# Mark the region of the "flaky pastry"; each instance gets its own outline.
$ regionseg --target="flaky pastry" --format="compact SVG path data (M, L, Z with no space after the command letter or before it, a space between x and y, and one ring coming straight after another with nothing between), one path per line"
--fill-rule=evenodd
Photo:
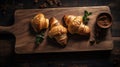
M68 29L68 31L72 34L76 33L82 35L88 35L90 33L90 29L87 25L83 24L83 20L82 16L78 16L70 15L65 15L64 18L65 24L67 25Z
M61 24L60 23L56 18L52 17L50 20L50 29L48 33L49 37L51 38L55 38L55 39L58 43L62 45L66 45L67 43L67 29Z
M46 18L45 18L44 14L40 13L38 14L32 19L31 24L35 32L39 32L43 29L45 29L49 27L49 20Z

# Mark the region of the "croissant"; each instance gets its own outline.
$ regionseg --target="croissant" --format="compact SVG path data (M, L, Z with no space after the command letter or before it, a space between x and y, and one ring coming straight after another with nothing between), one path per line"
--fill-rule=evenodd
M40 13L38 14L32 19L31 24L35 32L39 32L43 29L44 29L48 28L49 24L49 20L46 18L45 18L44 14Z
M48 33L48 36L51 38L55 38L55 39L59 44L63 46L67 44L67 30L63 25L62 27L62 23L61 25L58 20L56 18L52 17L50 20L50 29Z
M82 16L78 16L70 15L66 15L62 18L64 19L66 26L67 24L68 30L71 34L77 33L76 34L84 35L88 35L90 32L90 28L86 25L83 24Z

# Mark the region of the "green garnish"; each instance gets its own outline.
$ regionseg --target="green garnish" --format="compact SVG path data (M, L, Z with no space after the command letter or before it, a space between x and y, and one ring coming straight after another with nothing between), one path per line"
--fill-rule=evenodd
M45 31L41 31L37 36L36 34L36 42L34 43L39 44L44 40L44 35Z
M88 16L92 14L92 12L89 12L85 10L84 13L83 20L84 24L87 24L89 20Z

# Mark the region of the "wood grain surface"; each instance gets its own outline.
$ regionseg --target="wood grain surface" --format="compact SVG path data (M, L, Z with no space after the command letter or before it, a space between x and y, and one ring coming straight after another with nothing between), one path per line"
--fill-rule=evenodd
M101 13L107 13L111 14L110 11L109 7L105 6L95 6L93 7L77 7L61 8L55 8L39 9L27 9L17 10L15 13L15 24L13 26L7 27L0 26L0 31L6 31L11 33L15 35L16 39L15 48L15 52L19 54L23 54L36 53L40 53L57 52L65 52L88 51L105 50L111 50L113 47L113 42L110 29L108 31L106 38L107 39L97 44L91 45L90 45L89 41L92 37L93 39L93 27L94 29L93 25L95 24L96 17ZM91 34L90 37L75 35L69 35L68 39L68 43L66 47L65 48L61 48L57 46L54 45L57 45L54 40L49 39L47 35L48 29L45 34L45 38L41 44L36 47L35 42L35 36L36 35L32 34L30 27L30 22L33 17L37 14L41 12L44 14L45 14L46 17L50 19L52 17L56 17L59 21L63 22L62 19L64 15L74 15L79 16L77 15L82 15L84 14L84 10L86 10L93 13L92 14L90 17L90 22L89 20L88 26L89 26L91 30Z

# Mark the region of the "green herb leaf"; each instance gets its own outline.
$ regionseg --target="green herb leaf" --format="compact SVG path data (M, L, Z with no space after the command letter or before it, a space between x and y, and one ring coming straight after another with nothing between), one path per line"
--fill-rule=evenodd
M45 30L43 30L37 35L36 36L36 42L34 43L39 44L44 40L44 38Z
M89 20L88 16L92 14L92 12L89 12L85 10L84 13L83 20L84 24L87 24Z
M88 16L92 14L92 12L91 12L87 14L89 15Z
M40 44L44 39L44 36L38 35L36 37L36 44Z
M88 14L88 11L85 10L84 13L87 17Z

